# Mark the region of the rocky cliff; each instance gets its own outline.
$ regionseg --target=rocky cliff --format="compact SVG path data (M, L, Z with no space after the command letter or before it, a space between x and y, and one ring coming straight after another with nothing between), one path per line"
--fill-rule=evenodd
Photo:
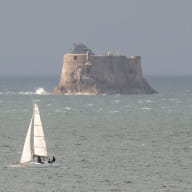
M59 85L54 89L54 94L152 94L156 92L147 82L143 77L141 65L141 56L132 56L130 59L125 56L121 56L110 53L106 55L96 55L86 46L82 44L74 44L74 47L71 52L64 55L63 64Z

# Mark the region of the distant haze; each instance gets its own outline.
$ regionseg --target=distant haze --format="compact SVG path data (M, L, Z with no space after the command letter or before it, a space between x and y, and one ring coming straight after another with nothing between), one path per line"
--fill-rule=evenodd
M31 1L23 0L5 0L0 2L0 75L60 75L62 65L63 55L71 49L74 42L82 42L92 49L95 54L103 54L108 51L118 52L127 56L136 55L142 56L142 66L144 75L192 75L192 62L191 58L192 48L192 0L136 0L100 0L96 1L86 0L35 0Z

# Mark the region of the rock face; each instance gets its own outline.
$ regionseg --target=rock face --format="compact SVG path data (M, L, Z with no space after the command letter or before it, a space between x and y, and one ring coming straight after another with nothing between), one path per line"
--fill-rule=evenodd
M88 48L83 44L74 44L74 49L73 47L72 52L64 55L64 60L59 85L52 91L56 94L152 94L157 92L153 89L151 87L143 77L141 65L141 56L132 56L130 59L125 56L121 56L108 53L108 55L96 55Z

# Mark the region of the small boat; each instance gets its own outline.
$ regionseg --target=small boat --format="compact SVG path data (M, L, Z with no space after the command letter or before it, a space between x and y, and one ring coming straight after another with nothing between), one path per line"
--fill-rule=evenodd
M52 160L49 159L46 143L44 132L40 116L40 114L37 100L34 100L33 103L33 112L32 116L28 129L23 148L23 150L20 161L20 166L23 167L43 167L52 166L55 161L55 159L54 155Z

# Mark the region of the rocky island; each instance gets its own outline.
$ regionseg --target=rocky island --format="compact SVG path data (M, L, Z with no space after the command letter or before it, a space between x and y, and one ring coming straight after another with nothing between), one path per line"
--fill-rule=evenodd
M152 94L157 93L146 81L143 76L141 64L141 56L131 56L130 58L109 52L105 55L95 55L85 44L80 43L78 44L74 44L74 47L71 52L64 55L63 64L59 85L52 91L56 94Z

